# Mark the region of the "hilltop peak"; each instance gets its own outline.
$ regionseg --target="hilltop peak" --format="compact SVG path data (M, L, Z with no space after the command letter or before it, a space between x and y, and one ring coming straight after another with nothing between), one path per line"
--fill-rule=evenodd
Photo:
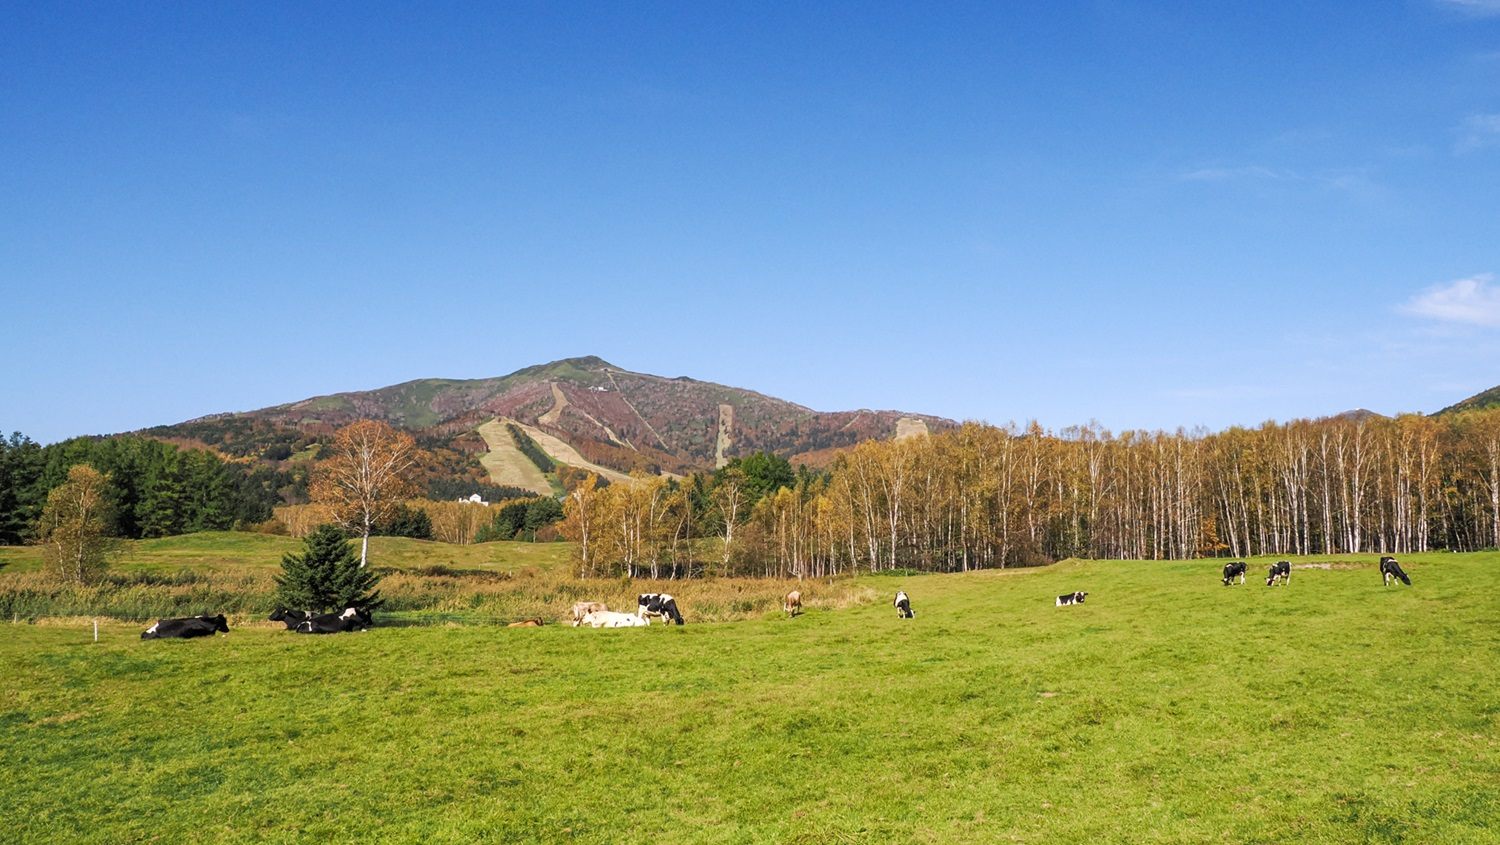
M1339 413L1331 416L1330 419L1343 420L1357 423L1367 421L1371 419L1385 419L1385 416L1376 412L1363 408L1356 408Z
M581 371L595 373L610 370L620 370L620 368L597 356L589 355L560 359L542 364L533 365L516 371L512 376L540 376L565 375Z

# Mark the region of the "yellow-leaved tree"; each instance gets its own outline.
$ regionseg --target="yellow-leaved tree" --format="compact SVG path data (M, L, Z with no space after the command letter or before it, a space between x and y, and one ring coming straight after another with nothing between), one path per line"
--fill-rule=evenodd
M116 548L116 540L108 535L106 515L109 507L107 495L108 476L86 464L77 464L69 469L67 480L49 492L39 526L45 570L57 579L77 583L92 583L103 575Z
M317 464L308 490L314 502L326 506L337 524L362 538L360 561L361 569L367 564L369 536L375 525L389 517L399 504L416 492L412 476L418 462L419 452L412 437L380 421L360 420L339 430L327 452L328 457Z

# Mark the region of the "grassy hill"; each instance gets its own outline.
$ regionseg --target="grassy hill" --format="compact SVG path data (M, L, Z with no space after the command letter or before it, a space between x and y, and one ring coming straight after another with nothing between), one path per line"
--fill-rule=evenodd
M900 621L884 602L786 620L773 611L739 623L631 630L391 628L321 639L251 628L208 640L141 642L137 626L107 625L97 645L82 625L13 625L1 640L0 739L7 751L0 793L9 841L108 843L148 839L247 842L357 838L395 842L616 842L638 838L701 843L960 842L1079 843L1489 843L1497 839L1500 767L1499 554L1404 556L1415 587L1383 588L1369 558L1295 571L1290 588L1220 587L1216 562L1069 562L1035 572L859 579L885 596L902 586L912 594L917 619ZM1053 608L1053 595L1087 589L1085 606Z
M302 541L294 538L245 532L218 531L122 542L122 550L113 570L126 573L143 570L173 571L185 568L218 571L233 571L278 568L283 554L302 550ZM371 537L370 560L377 566L399 568L441 565L490 568L504 572L530 566L554 567L567 561L570 545L555 543L501 542L463 545L396 537ZM41 568L41 552L38 546L0 546L0 572L30 572Z

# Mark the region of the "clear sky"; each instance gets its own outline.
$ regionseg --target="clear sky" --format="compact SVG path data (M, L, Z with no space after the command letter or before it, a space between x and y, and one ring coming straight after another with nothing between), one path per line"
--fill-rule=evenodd
M782 3L47 4L4 0L0 17L0 426L48 442L428 377L487 377L562 357L596 354L628 369L744 386L824 410L871 407L1061 427L1096 419L1110 429L1246 424L1367 407L1385 413L1435 410L1500 381L1500 0L1393 0L1389 2Z

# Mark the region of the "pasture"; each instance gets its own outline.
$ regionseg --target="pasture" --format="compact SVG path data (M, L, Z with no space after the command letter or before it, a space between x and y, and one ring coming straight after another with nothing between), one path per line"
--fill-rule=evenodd
M121 541L121 553L112 568L118 571L174 571L184 568L226 570L278 569L284 553L302 551L302 540L293 537L233 531L212 531L161 538ZM566 565L571 548L563 543L498 542L464 545L406 538L377 536L370 538L370 560L374 566L408 568L434 565L507 571L529 566L548 568ZM0 572L23 572L41 569L41 548L34 546L0 546Z
M1066 562L1043 570L857 579L883 600L786 619L778 607L738 622L690 624L621 630L396 627L314 639L257 626L198 641L139 641L140 625L106 623L98 645L80 623L10 625L0 643L1 804L7 841L113 843L139 841L616 842L645 839L690 842L1353 843L1491 843L1500 836L1500 554L1402 556L1416 586L1382 588L1373 556L1320 559L1329 569L1295 569L1290 588L1264 587L1265 561L1253 560L1245 587L1221 587L1218 562ZM888 599L899 587L909 592L917 618L899 621ZM1085 605L1055 608L1056 595L1086 589Z

